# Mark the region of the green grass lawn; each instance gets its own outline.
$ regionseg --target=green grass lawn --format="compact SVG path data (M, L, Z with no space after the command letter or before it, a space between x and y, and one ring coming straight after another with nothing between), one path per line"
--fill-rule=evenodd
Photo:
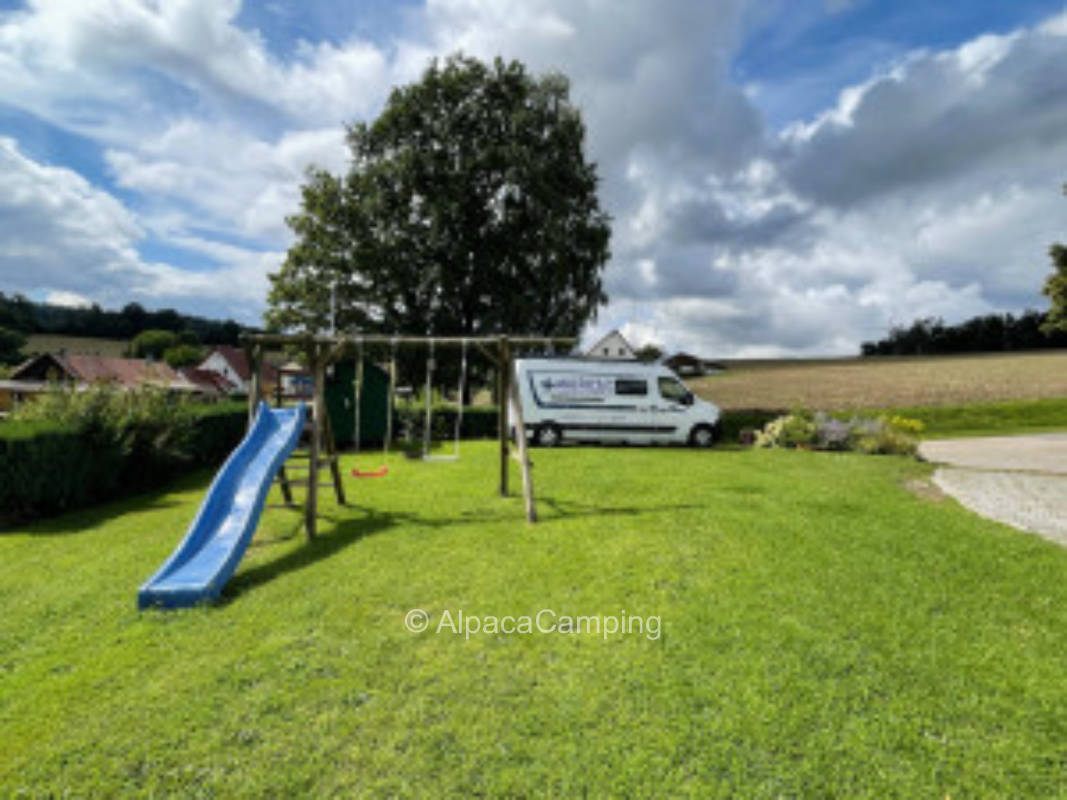
M896 414L921 420L924 424L923 438L936 438L993 435L1006 435L1067 430L1067 398L1051 398L1047 399L1012 401L993 403L976 403L961 405L892 408L881 413Z
M496 498L492 445L466 444L461 463L421 464L394 459L388 478L347 482L355 505L344 510L326 502L322 537L309 546L295 530L297 513L270 510L221 606L171 613L135 611L135 591L171 551L193 515L211 476L194 476L172 490L54 519L0 537L0 794L99 796L609 795L650 796L1050 797L1064 794L1067 740L1067 551L979 518L916 488L929 468L907 459L802 452L568 448L534 452L541 524L525 525L520 498ZM535 615L544 608L563 615L660 616L662 635L461 635L432 632L444 614ZM431 613L431 631L412 635L402 622L412 607Z

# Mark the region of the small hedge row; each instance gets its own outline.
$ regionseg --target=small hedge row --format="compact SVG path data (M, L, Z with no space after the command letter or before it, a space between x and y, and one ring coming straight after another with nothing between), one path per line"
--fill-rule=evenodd
M49 514L86 505L100 489L101 477L117 471L118 448L111 452L98 452L79 431L68 426L48 422L26 423L0 423L0 514L8 520Z
M495 406L464 407L460 435L462 439L484 439L497 437L498 411ZM401 405L396 408L394 422L396 429L396 439L422 440L425 418L425 407L417 405L405 406ZM435 405L432 410L432 439L437 440L451 440L455 435L455 428L457 409L454 405Z
M737 443L743 430L758 431L771 421L785 414L786 410L766 409L723 410L720 422L719 441L727 443ZM461 433L462 439L476 439L497 438L497 407L479 407L465 408ZM433 408L432 422L434 440L451 439L454 435L456 408L450 405L440 405ZM396 409L399 435L410 425L412 439L421 440L425 411L422 406L400 407Z
M12 421L0 423L0 519L7 522L45 516L88 506L98 502L158 486L186 470L219 464L242 438L247 420L247 409L241 404L226 404L193 407L190 433L181 456L160 452L142 443L151 439L152 430L129 431L124 436L96 428L80 429L70 424L46 421Z
M189 446L190 457L196 466L211 466L221 464L244 436L248 421L248 408L245 402L228 402L196 407L194 413L195 419L192 430Z

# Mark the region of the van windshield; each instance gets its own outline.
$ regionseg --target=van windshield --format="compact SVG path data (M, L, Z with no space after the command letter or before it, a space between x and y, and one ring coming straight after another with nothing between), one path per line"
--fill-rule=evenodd
M673 402L682 403L686 403L689 395L688 391L680 382L675 379L667 377L659 377L658 384L660 395L665 399Z

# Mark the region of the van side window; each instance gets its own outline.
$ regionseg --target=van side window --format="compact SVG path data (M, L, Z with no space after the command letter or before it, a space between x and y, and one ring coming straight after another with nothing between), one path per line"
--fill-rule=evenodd
M673 378L665 377L660 377L658 380L658 386L661 397L669 401L680 403L685 403L689 393L682 384Z
M615 391L617 395L644 396L648 394L648 390L647 381L636 379L616 379L615 384Z

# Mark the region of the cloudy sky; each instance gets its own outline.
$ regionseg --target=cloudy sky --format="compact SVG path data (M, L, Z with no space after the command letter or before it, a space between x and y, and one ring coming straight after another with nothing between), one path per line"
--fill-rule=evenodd
M131 301L259 323L268 280L292 240L283 219L296 208L304 169L312 163L340 172L346 163L342 123L374 117L392 85L416 79L431 57L453 52L521 59L536 71L560 69L572 78L572 95L587 121L589 154L600 166L603 205L613 215L613 257L605 276L611 300L586 338L618 326L637 344L650 340L716 357L855 353L860 341L883 335L889 325L931 315L954 321L979 313L1041 307L1049 242L1067 239L1067 201L1059 191L1067 176L1067 4L1042 0L479 0L272 0L38 0L24 4L0 0L0 290L63 303L94 301L113 308Z

